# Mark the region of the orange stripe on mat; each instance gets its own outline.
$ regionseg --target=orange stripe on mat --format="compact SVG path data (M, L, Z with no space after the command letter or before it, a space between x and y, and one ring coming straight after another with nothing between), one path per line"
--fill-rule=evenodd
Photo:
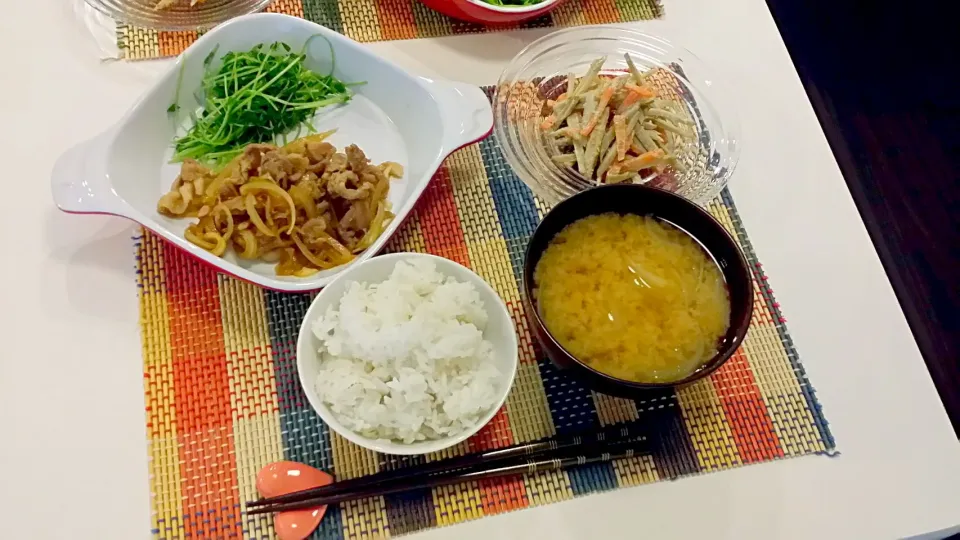
M216 271L192 258L171 244L164 242L163 246L166 269L167 310L170 328L170 344L172 357L175 362L224 354L224 342L219 294Z
M301 0L275 0L269 4L265 10L267 12L280 13L290 15L304 19L303 4Z
M510 313L515 325L518 340L519 356L520 363L536 363L538 359L543 357L543 353L540 345L533 335L533 329L522 302L517 302L507 301L505 303Z
M529 503L523 478L509 480L498 479L479 480L478 485L481 493L484 515L490 515L529 507Z
M442 166L434 176L424 193L418 205L418 212L426 250L430 253L450 259L469 267L469 257L465 238L457 210L450 178L446 166Z
M471 452L479 452L508 446L513 444L513 437L508 418L506 407L502 406L497 412L491 420L479 431L468 439L468 442Z
M741 458L745 464L769 460L783 456L783 451L768 414L765 403L753 376L747 359L741 348L711 378L720 400Z
M417 37L417 28L414 16L412 2L377 2L377 10L380 20L380 31L382 40L389 40L412 39Z
M615 0L582 0L582 12L588 24L603 24L621 19Z
M203 433L182 434L180 438L181 446L179 452L181 460L182 495L185 533L195 538L216 538L241 537L241 522L236 471L234 442L231 427L219 429L213 429Z
M496 480L480 481L478 485L485 515L504 512L529 506L526 495L526 489L522 479L506 480ZM514 438L510 425L506 406L502 406L488 424L468 440L470 451L475 452L505 447L514 443Z
M183 51L199 37L197 31L157 31L157 37L159 52L161 57L178 55Z
M237 496L236 462L234 448L232 422L235 411L231 410L230 386L226 360L219 291L216 272L192 259L170 244L165 244L167 299L173 372L173 386L178 432L182 502L185 530L196 537L226 537L240 534L240 520Z

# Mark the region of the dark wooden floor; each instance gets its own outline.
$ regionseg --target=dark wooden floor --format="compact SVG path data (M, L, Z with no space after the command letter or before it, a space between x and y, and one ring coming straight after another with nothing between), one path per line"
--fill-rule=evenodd
M960 6L953 0L938 2L912 2L836 0L767 0L880 257L956 430L960 435L960 17Z

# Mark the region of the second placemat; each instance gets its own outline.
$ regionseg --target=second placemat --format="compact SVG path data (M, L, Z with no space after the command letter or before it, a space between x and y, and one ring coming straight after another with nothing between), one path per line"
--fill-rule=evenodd
M367 42L422 38L513 29L517 26L489 27L450 18L430 9L416 0L275 0L266 11L282 13L304 18L341 33L359 42ZM548 15L523 23L520 28L564 27L655 19L662 16L662 8L658 0L569 0ZM195 31L160 31L118 24L117 29L117 43L122 59L147 59L178 55L200 35Z

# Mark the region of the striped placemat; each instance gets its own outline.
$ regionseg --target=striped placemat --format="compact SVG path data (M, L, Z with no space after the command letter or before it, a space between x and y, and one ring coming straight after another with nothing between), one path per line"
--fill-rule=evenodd
M620 399L589 391L546 360L531 335L521 299L519 284L524 247L546 208L508 168L492 136L453 153L442 166L387 250L428 252L449 258L475 269L500 294L512 312L520 341L520 363L514 387L504 407L481 432L448 453L457 454L498 447L635 419L653 443L650 456L516 479L464 484L360 501L329 509L314 538L354 538L395 535L603 491L782 458L833 451L834 442L786 328L781 312L744 230L729 192L724 192L708 208L739 241L754 272L755 302L752 324L741 349L712 377L681 389L653 393L641 400ZM312 295L275 293L219 274L147 231L136 239L154 538L273 538L272 520L263 516L244 516L240 504L257 497L253 483L258 469L273 461L294 460L333 472L340 479L420 462L422 458L400 459L365 450L332 433L310 407L299 386L295 359L297 332Z
M341 33L357 41L366 42L434 37L468 33L475 33L517 28L517 26L503 26L489 27L453 19L432 10L416 0L275 0L265 11L283 13L305 18ZM662 8L658 0L568 0L550 14L521 24L519 28L564 27L655 19L662 16ZM117 24L117 46L123 59L147 59L178 55L200 35L195 31L160 31Z

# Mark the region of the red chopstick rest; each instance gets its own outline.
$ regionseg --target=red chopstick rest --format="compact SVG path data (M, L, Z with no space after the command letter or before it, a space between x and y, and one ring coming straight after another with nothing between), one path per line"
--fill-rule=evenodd
M262 497L272 497L330 484L335 480L330 474L301 463L289 461L282 461L269 464L259 471L256 478L256 489ZM314 508L277 513L274 523L275 530L280 540L301 540L308 537L317 527L325 513L326 505Z

